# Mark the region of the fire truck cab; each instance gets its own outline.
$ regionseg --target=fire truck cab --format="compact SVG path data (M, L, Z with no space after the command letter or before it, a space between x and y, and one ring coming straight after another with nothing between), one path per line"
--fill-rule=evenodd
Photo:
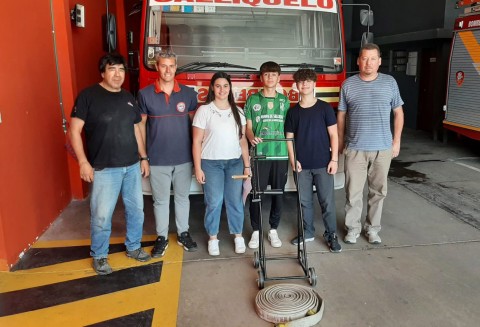
M259 91L262 87L258 72L260 65L267 61L276 61L282 68L281 79L276 91L287 95L292 105L298 102L299 97L292 76L295 71L302 67L313 68L317 73L316 97L332 104L334 108L338 106L340 86L346 77L344 35L341 2L337 0L143 0L139 71L141 88L153 83L158 77L155 67L155 54L163 49L170 49L177 54L177 79L179 83L192 87L197 91L199 105L205 101L211 76L217 71L227 72L231 77L235 99L239 106L243 107L248 96ZM342 188L344 184L343 162L340 162L339 172L335 177L335 188ZM295 186L290 172L286 187L287 191L295 190ZM193 177L191 193L201 193L201 188Z

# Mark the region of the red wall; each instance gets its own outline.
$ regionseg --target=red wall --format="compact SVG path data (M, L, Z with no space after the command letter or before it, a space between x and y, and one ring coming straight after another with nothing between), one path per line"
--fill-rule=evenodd
M71 196L65 148L65 137L62 128L62 119L57 82L49 1L32 1L4 1L0 6L0 31L2 46L0 53L0 61L2 68L0 79L0 110L2 117L0 128L0 217L1 221L0 250L2 270L6 269L5 265L15 263L19 254L33 242L51 223L71 200ZM26 8L35 8L35 10L26 10Z
M20 253L29 247L55 219L73 198L82 198L87 194L88 186L83 184L79 178L78 165L65 149L66 140L63 130L52 33L51 1L23 0L19 1L3 1L0 5L0 32L2 47L0 53L2 72L0 76L0 252L0 270L6 270L17 261ZM97 67L98 59L104 54L103 41L102 16L106 14L106 0L84 0L86 28L77 28L69 21L69 11L77 1L63 0L52 0L53 7L62 99L68 120L78 90L101 80ZM109 11L115 13L120 26L125 25L123 12L119 15L117 10L123 10L123 0L109 0ZM124 28L118 34L119 51L126 56L126 39ZM89 217L78 217L85 220Z
M80 28L72 25L73 52L75 63L75 67L77 87L79 91L95 83L99 82L101 78L97 68L99 58L104 54L102 20L102 16L106 14L106 0L82 0L81 4L85 7L85 28ZM68 0L72 9L76 3L79 3L78 0Z

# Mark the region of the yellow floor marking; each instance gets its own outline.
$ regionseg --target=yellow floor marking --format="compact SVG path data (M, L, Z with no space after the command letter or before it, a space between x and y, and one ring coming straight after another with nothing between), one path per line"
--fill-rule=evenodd
M92 268L92 258L79 260L20 271L12 272L6 272L0 271L0 293L24 289L88 277L96 275ZM175 245L168 248L164 257L157 259L153 259L146 263L142 263L127 257L124 252L116 253L109 255L109 262L114 270L124 269L147 264L157 261L162 261L166 264L182 262L183 258L183 248L179 246L175 246L176 240L175 234L169 235L169 243ZM152 247L144 247L145 251L150 254ZM149 240L145 238L142 240Z
M32 245L32 248L50 248L61 247L84 246L90 246L91 242L90 239L81 239L79 240L56 240L46 241L40 240L36 242ZM125 237L110 237L110 244L124 243ZM154 241L157 236L155 235L144 235L141 241Z
M154 314L152 326L176 326L179 293L181 277L182 262L164 264L160 282L83 300L48 308L6 317L0 319L0 325L14 327L20 326L24 327L33 326L84 326L154 308ZM179 247L171 247L167 252L176 252L175 257L183 257L183 249Z

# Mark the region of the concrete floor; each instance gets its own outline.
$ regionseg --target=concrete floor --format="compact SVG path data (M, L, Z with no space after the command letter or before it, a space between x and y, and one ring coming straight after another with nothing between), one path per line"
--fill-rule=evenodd
M447 145L431 141L428 135L422 132L405 130L401 155L392 165L388 196L384 206L381 235L383 243L377 246L370 245L362 234L355 246L342 243L343 251L339 254L330 253L322 240L323 228L320 218L316 221L317 235L315 241L307 244L309 265L315 268L319 280L315 289L325 301L325 312L319 326L377 326L381 327L416 326L476 326L480 318L480 261L477 256L480 251L480 155L477 143L451 141ZM233 238L228 233L225 218L219 234L221 255L217 257L209 257L206 248L207 236L203 227L203 197L195 194L191 199L190 230L200 249L193 253L183 253L183 259L177 256L163 260L164 268L182 262L180 288L177 311L173 310L168 313L173 320L155 320L158 326L267 326L273 325L262 320L255 313L254 299L257 293L257 270L252 265L253 250L247 249L246 255L236 255L233 250ZM43 242L63 240L84 240L89 238L89 222L88 201L72 203L39 240ZM285 195L286 204L279 233L284 245L279 250L266 245L266 255L296 255L296 247L288 243L296 234L296 209L295 194ZM268 276L283 276L303 273L296 259L267 262ZM145 196L146 220L143 233L151 240L155 233L151 197ZM337 190L336 195L338 234L343 239L344 190ZM114 216L113 236L124 236L123 212L120 204ZM251 232L247 209L244 232L247 243ZM264 201L264 217L268 216L269 200ZM307 280L287 281L308 286ZM178 246L172 240L168 251ZM171 216L171 232L175 233L173 220ZM267 287L275 282L266 282Z

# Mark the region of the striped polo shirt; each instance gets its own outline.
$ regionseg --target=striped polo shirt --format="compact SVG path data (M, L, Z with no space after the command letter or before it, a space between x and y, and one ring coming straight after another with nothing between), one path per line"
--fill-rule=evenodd
M357 74L344 81L341 91L338 111L346 111L346 120L345 143L348 148L363 151L379 151L388 149L392 147L392 134L390 125L391 113L392 110L403 105L404 103L400 95L397 83L393 77L385 74L379 73L377 79L370 81L363 81Z

